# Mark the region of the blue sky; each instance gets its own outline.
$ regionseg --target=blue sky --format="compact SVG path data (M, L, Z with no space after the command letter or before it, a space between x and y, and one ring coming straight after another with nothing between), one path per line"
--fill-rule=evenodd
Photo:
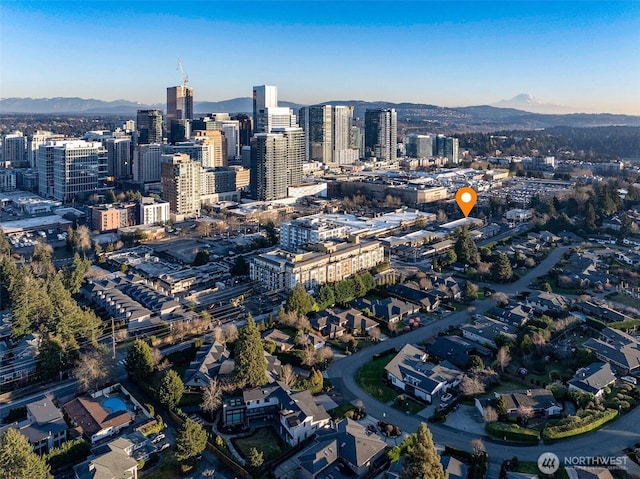
M310 103L332 100L370 100L407 101L449 106L488 104L523 93L530 93L543 101L584 111L640 114L640 2L467 2L305 1L289 2L127 1L39 2L0 0L0 97L38 97L75 96L107 100L124 99L146 103L164 102L166 87L182 83L176 60L181 58L197 100L215 101L250 95L253 84L277 84L280 100Z

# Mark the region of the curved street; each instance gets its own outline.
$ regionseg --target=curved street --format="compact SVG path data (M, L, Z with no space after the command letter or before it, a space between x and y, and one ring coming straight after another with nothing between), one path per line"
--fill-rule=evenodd
M337 392L343 395L346 401L361 399L368 414L380 419L386 416L385 420L400 427L402 431L410 433L416 431L423 418L406 415L399 411L378 401L359 387L355 380L355 375L364 364L372 360L374 354L393 348L399 349L406 344L422 342L453 326L462 324L470 318L466 311L461 311L423 327L379 343L344 358L334 361L328 369L327 374ZM495 464L516 456L525 461L536 461L543 452L554 452L562 461L563 457L584 456L621 456L623 449L640 440L640 407L595 433L588 434L551 445L522 446L498 443L485 436L481 437L489 456L491 463ZM500 291L510 294L526 289L532 280L547 273L557 262L569 247L560 247L551 251L547 258L517 281L500 287ZM468 432L451 428L445 424L428 424L437 444L443 445L447 444L462 449L471 450L471 441L479 437ZM484 299L473 303L477 313L483 314L494 306L494 300Z

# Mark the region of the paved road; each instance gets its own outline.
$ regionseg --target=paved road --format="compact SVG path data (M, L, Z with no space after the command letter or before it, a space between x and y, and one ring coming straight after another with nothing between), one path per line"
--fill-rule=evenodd
M468 312L462 311L450 315L429 325L379 343L333 363L326 372L337 390L346 400L361 399L368 413L377 418L382 418L384 413L388 422L398 425L405 432L415 432L423 418L407 415L382 403L365 393L358 385L355 380L356 373L364 364L372 360L373 355L392 348L400 349L404 344L421 342L433 337L452 326L460 325L469 319ZM526 446L505 445L494 442L487 437L482 437L492 464L516 456L525 461L536 461L541 453L549 451L556 453L561 459L578 455L583 456L621 455L623 449L640 439L640 407L594 434L589 434L552 445ZM553 250L546 259L514 283L499 287L501 291L511 295L526 288L532 280L544 274L554 266L568 248L561 247ZM439 444L447 444L467 450L471 449L471 441L477 438L476 435L449 427L445 424L429 424L435 440ZM489 299L475 301L476 312L482 314L494 306L494 301Z

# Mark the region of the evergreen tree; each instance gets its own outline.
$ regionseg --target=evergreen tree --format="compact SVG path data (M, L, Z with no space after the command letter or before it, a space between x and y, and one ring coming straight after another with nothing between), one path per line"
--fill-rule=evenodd
M249 276L250 268L249 264L243 256L238 256L235 261L230 273L234 276Z
M148 344L140 339L136 339L130 347L129 347L125 364L125 368L130 376L134 379L144 382L148 381L154 369L154 365L150 348Z
M368 271L366 271L360 274L360 275L365 285L367 292L371 291L371 290L375 289L376 285L376 282L374 276Z
M348 279L339 281L334 284L335 301L339 304L344 304L351 300L355 298L354 287L353 282Z
M180 377L176 371L172 369L167 371L162 379L158 392L158 400L169 409L174 409L180 401L184 393L184 385Z
M464 264L475 265L479 262L480 259L478 249L475 243L471 237L467 227L463 227L458 230L454 247L454 251L456 254L458 261Z
M367 292L368 291L364 282L361 276L359 275L355 275L353 279L354 289L354 291L356 298L361 298L365 296Z
M54 336L50 336L42 341L40 345L37 358L38 360L36 368L41 379L46 380L59 377L60 373L66 371L70 366L72 362L67 351L65 350L64 346L60 340Z
M509 260L507 256L503 254L499 254L496 260L493 264L491 269L492 277L495 281L501 282L505 282L511 280L513 276L513 271Z
M470 281L468 280L467 280L464 287L463 292L463 296L465 300L469 301L473 301L477 299L478 297L478 286Z
M267 363L264 353L260 333L252 317L248 316L246 325L240 329L235 346L235 362L234 375L239 387L256 387L265 384L268 380L266 373Z
M198 251L195 257L193 262L193 266L200 266L204 265L208 263L210 258L209 254L207 250L201 250L199 251Z
M425 423L421 423L416 434L415 445L409 447L407 453L404 457L404 465L399 479L448 479L448 474L443 470L439 456L436 451L432 436Z
M179 461L183 462L198 455L205 449L207 440L207 434L201 425L189 418L187 418L181 426L177 434L176 439L175 456Z
M63 274L63 283L68 291L72 294L75 294L79 291L85 276L88 272L91 266L91 261L86 259L82 260L77 252L74 255L73 263L69 269L65 268L62 270Z
M52 479L53 477L50 473L50 468L46 463L45 459L35 454L27 438L15 429L8 428L0 440L0 465L1 477L9 479Z
M320 287L317 298L317 302L319 310L323 310L328 307L335 305L335 296L332 288L327 284L325 284Z
M313 310L315 306L313 298L300 283L297 283L289 295L285 305L285 310L288 312L294 312L300 315L305 315Z

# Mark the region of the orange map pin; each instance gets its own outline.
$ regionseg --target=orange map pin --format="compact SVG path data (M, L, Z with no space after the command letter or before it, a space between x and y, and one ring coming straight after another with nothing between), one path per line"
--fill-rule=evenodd
M477 193L470 187L461 187L456 193L456 201L458 205L463 213L466 218L471 211L477 200Z

